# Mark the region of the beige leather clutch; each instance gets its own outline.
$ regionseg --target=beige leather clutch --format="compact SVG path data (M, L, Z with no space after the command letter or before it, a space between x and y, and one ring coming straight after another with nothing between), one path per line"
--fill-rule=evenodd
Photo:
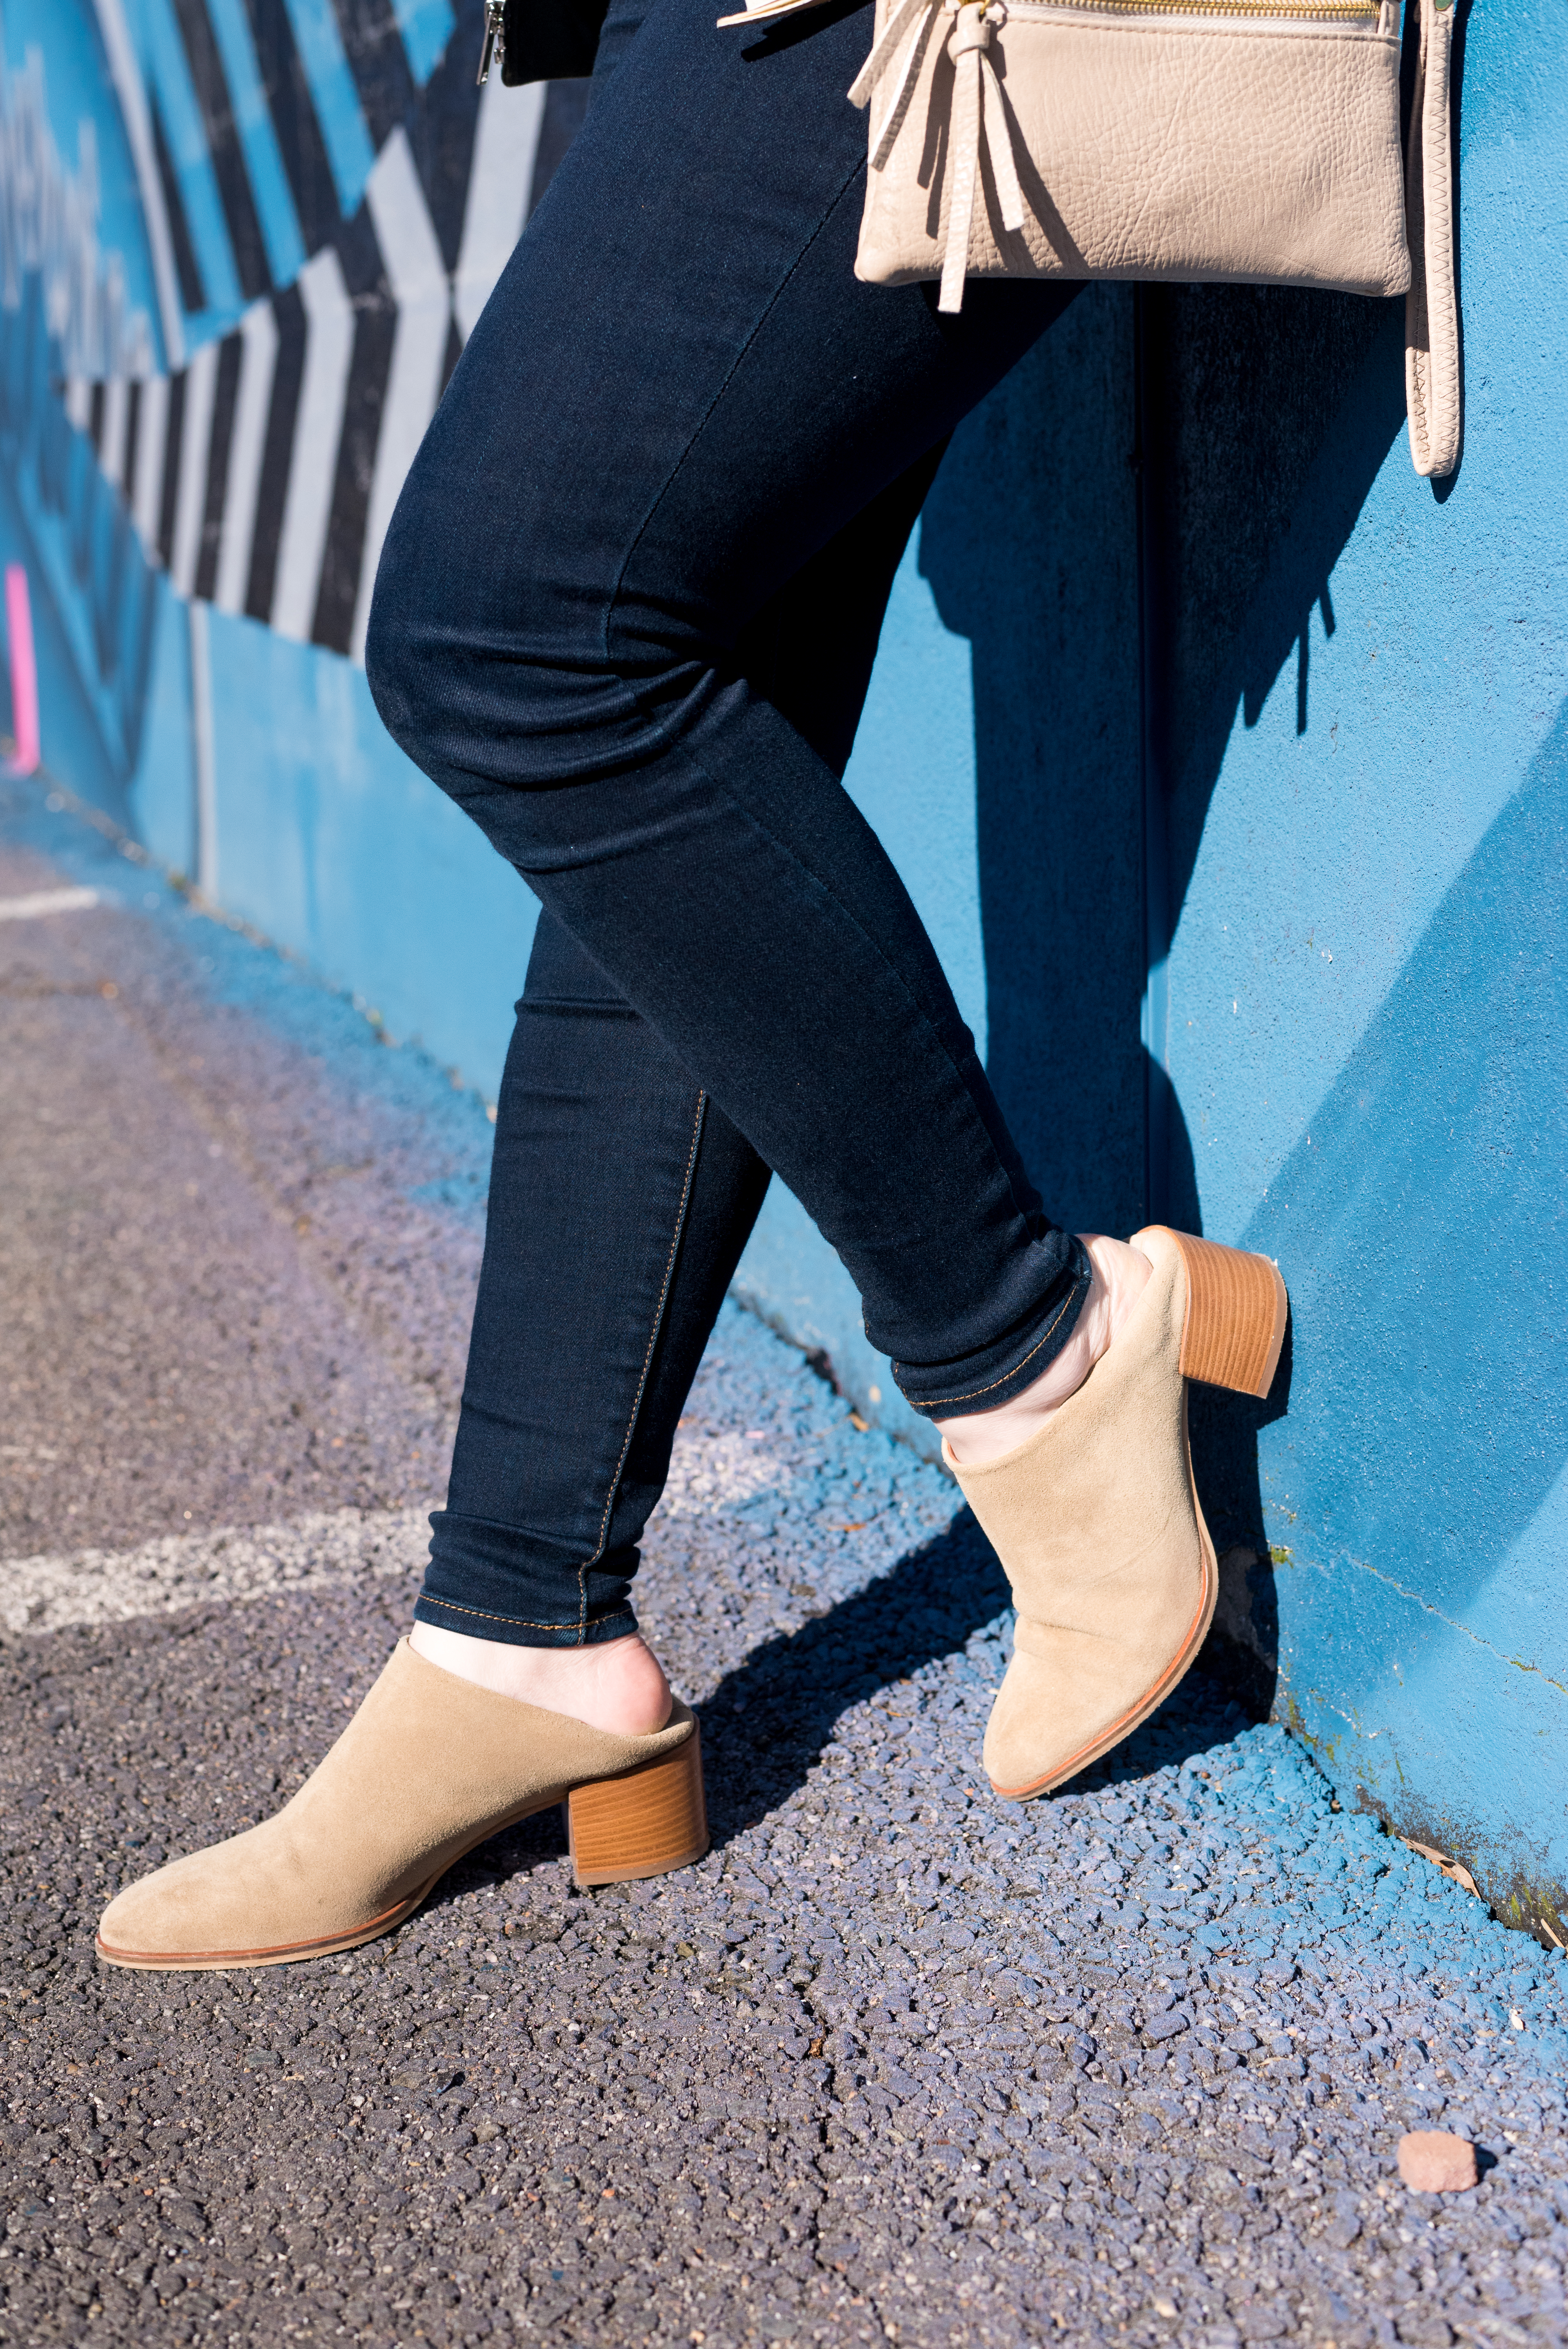
M1381 297L1405 293L1411 450L1418 473L1446 474L1459 460L1460 388L1452 245L1449 100L1452 6L1421 0L1421 75L1407 159L1399 153L1399 16L1390 0L878 0L873 50L849 96L871 109L870 167L856 272L873 285L941 279L940 308L957 311L968 274L1302 285ZM816 0L766 0L722 22L756 24Z

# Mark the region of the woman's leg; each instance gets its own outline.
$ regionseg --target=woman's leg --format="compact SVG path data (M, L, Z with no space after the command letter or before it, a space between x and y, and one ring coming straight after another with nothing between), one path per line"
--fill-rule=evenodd
M486 1242L447 1505L439 1516L418 1619L479 1637L550 1648L614 1640L636 1628L628 1596L642 1526L665 1482L676 1420L769 1178L760 1160L549 912L542 914L499 1099Z
M858 1282L869 1330L914 1406L936 1418L989 1408L1033 1382L1068 1338L1089 1283L1083 1249L1047 1220L1021 1167L929 942L887 858L840 786L838 771L748 669L747 635L781 588L953 427L1059 312L1065 290L977 283L958 319L939 317L931 288L869 289L853 278L865 124L841 99L869 40L869 8L763 39L716 34L703 0L655 0L543 202L468 347L406 489L384 554L368 647L372 685L391 730L528 876L546 905L758 1153L800 1196Z
M609 1727L655 1726L664 1714L629 1600L642 1529L665 1485L676 1421L769 1178L766 1164L566 931L542 912L500 1095L486 1242L447 1507L435 1517L431 1560L417 1610L420 1651L510 1693L562 1702L559 1677L529 1670L561 1649L591 1647L599 1671L574 1676L568 1707ZM838 773L847 764L894 574L941 453L938 449L881 495L758 616L742 648L748 671Z
M547 930L521 1061L538 1053L546 1081L520 1078L452 1514L461 1570L414 1635L438 1640L478 1589L508 1634L476 1645L542 1673L521 1692L438 1665L404 1641L317 1771L273 1819L126 1888L99 1920L104 1958L134 1968L269 1964L354 1946L401 1922L455 1860L498 1827L566 1798L579 1882L616 1882L686 1865L707 1847L697 1723L678 1705L665 1724L592 1719L570 1672L617 1650L619 1593L590 1580L632 1537L639 1485L662 1476L665 1415L703 1321L766 1164L789 1179L861 1285L868 1326L914 1404L936 1419L995 1411L1060 1359L1090 1284L1084 1248L1049 1225L1029 1188L926 936L887 860L841 791L830 726L781 706L778 595L933 449L1061 307L1049 288L978 285L960 320L939 318L927 288L873 293L852 279L862 128L839 98L864 52L870 6L754 42L716 35L702 0L654 0L469 342L401 500L382 558L367 665L391 729L529 877L578 957ZM1000 1703L993 1778L1025 1795L1070 1774L1161 1698L1195 1652L1213 1602L1212 1547L1169 1500L1191 1497L1177 1345L1186 1259L1172 1240L1127 1386L1139 1408L1105 1434L1103 1412L1064 1409L1053 1461L1091 1502L1065 1527L1067 1576L1088 1573L1082 1629L1027 1619L1031 1577L1058 1616L1063 1562L1040 1543L1036 1445L978 1481L1025 1618ZM530 1287L529 1170L541 1154L586 1185L575 1254L552 1229ZM653 1169L624 1230L583 1143L619 1101L638 1139L623 1169ZM573 1383L565 1463L549 1392L574 1299L583 1301L588 1388ZM551 1139L552 1021L597 1038L563 1072L565 1149ZM707 1106L732 1157L716 1171L714 1240L696 1242ZM1108 1532L1138 1609L1132 1635L1108 1619ZM543 1605L516 1613L515 1535L531 1536ZM1099 1500L1162 1447L1157 1473L1109 1527ZM697 1302L665 1325L688 1240ZM1100 1663L1086 1733L1071 1718L1088 1656ZM598 1499L594 1554L567 1539ZM1206 1332L1216 1362L1234 1332Z

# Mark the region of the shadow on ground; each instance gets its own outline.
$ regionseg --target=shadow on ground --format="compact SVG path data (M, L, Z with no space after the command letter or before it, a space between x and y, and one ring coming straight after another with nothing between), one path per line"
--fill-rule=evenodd
M697 1710L702 1724L710 1825L715 1848L721 1849L781 1807L804 1784L849 1710L891 1692L893 1715L902 1697L912 1717L923 1700L912 1682L923 1667L953 1656L1009 1609L1009 1591L998 1562L966 1511L947 1532L918 1548L852 1597L790 1633L768 1639L724 1678ZM1259 1708L1256 1666L1225 1640L1214 1637L1177 1694L1123 1744L1071 1783L1075 1794L1117 1786L1211 1750L1266 1713ZM561 1813L553 1810L497 1838L447 1880L449 1899L479 1878L506 1876L566 1849ZM979 1741L990 1699L983 1685L975 1691L973 1763L980 1786Z

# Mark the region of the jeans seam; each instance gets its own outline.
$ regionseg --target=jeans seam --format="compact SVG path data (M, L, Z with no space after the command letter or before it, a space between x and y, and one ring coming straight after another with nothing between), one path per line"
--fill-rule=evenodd
M988 1385L962 1395L915 1402L904 1394L913 1409L929 1411L942 1408L948 1404L970 1401L989 1393L1016 1376L1047 1340L1063 1316L1070 1307L1077 1293L1084 1285L1081 1275L1076 1277L1058 1310L1035 1344L1016 1364ZM894 1361L890 1367L903 1393L903 1381L900 1377L901 1365Z
M579 1644L585 1642L587 1620L586 1574L603 1554L614 1506L639 1415L652 1359L661 1327L690 1197L707 1097L706 1091L699 1090L683 1183L659 1295L657 1299L644 1361L620 1452L607 1491L595 1550L578 1568L580 1596Z
M855 181L865 173L865 162L857 162L783 274L731 361L722 381L716 388L707 409L692 428L678 455L675 458L627 547L603 611L603 657L621 675L610 647L610 630L629 566L653 520L687 460L696 442L718 407L749 350L817 241L820 238Z
M523 1628L578 1632L581 1636L582 1621L543 1622L489 1610L477 1609L427 1592L421 1592L419 1603L465 1614L485 1620L514 1624ZM612 1620L617 1612L632 1613L632 1609L627 1602L621 1602L603 1620Z
M886 951L823 875L729 789L688 742L676 742L657 755L685 758L735 813L771 844L779 854L819 888L874 956L900 990L932 1039L954 1079L967 1092L961 1066L930 1011ZM1017 1206L1016 1192L976 1105L975 1112L990 1149L1007 1181L1008 1191Z

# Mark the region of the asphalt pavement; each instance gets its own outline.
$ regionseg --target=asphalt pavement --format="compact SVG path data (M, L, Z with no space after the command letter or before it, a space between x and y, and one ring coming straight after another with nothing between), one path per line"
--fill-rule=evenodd
M1151 1724L1054 1800L1003 1806L978 1775L979 1738L1009 1641L1006 1584L947 1477L851 1415L805 1357L736 1307L727 1307L690 1402L638 1589L646 1628L702 1717L715 1847L701 1866L655 1884L574 1893L557 1814L482 1847L392 1939L349 1955L259 1973L140 1976L98 1966L92 1926L118 1884L268 1813L310 1770L406 1627L450 1437L480 1241L490 1124L480 1099L260 942L205 915L40 783L0 785L0 1858L1 2340L181 2342L954 2343L1429 2344L1563 2342L1568 2215L1564 1966L1366 1817L1339 1808L1307 1750L1250 1713L1217 1648ZM1439 2198L1401 2185L1395 2151L1407 2127L1453 2129L1482 2148L1476 2189Z

